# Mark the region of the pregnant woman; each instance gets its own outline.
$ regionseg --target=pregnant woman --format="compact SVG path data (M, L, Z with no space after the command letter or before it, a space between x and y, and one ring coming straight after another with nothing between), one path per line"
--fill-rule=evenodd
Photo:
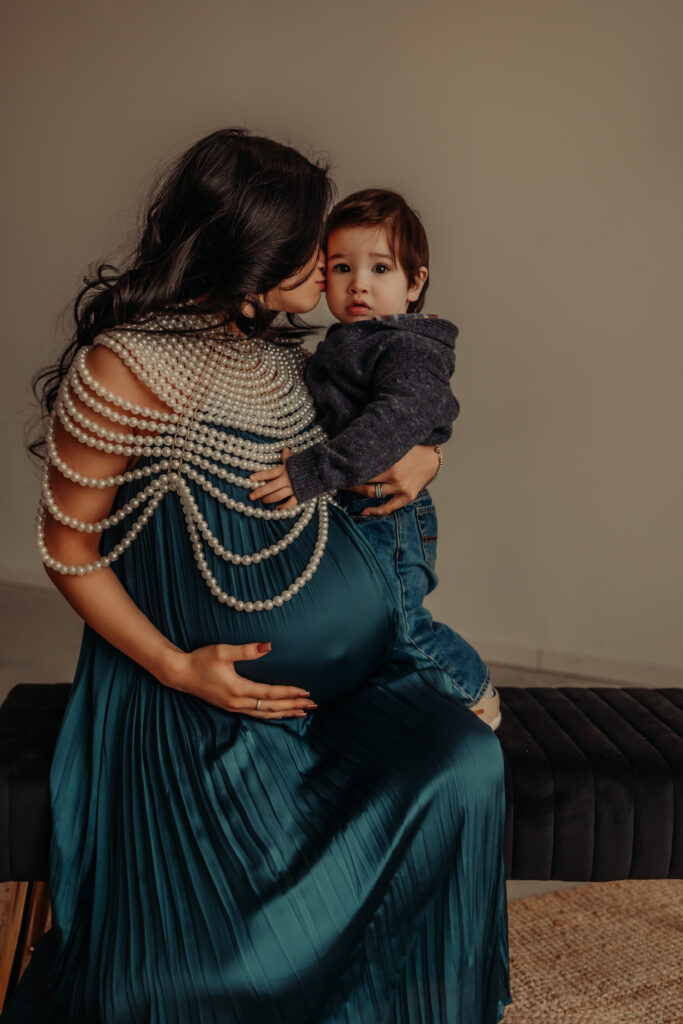
M299 314L315 308L325 283L318 242L332 187L324 171L287 146L228 129L204 138L178 160L152 198L139 246L125 271L104 266L78 297L75 339L43 384L48 420L38 542L48 573L86 623L81 655L50 773L53 832L49 868L54 925L40 942L2 1021L38 1024L496 1024L508 1002L505 890L502 870L503 780L499 743L492 732L451 695L448 677L417 670L391 656L396 616L386 581L359 532L328 495L285 511L249 501L249 473L278 462L284 445L298 451L322 437L303 380ZM432 472L419 451L407 455L416 490Z

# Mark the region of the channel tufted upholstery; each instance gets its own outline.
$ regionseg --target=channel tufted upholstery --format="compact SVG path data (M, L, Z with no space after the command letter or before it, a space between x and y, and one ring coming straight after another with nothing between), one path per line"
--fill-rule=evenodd
M507 810L505 848L508 878L602 881L630 878L683 878L683 690L638 688L532 688L500 687L503 720L498 732L506 763Z
M626 878L683 878L683 690L634 688L534 688L500 687L503 721L497 733L504 753L508 802L505 843L508 878L601 881ZM52 754L70 691L69 684L15 686L0 709L0 880L43 880L47 878L50 826L48 777Z
M49 802L49 772L53 752L71 688L70 684L20 684L13 688L0 708L0 881L17 880L30 881L47 879L51 820Z

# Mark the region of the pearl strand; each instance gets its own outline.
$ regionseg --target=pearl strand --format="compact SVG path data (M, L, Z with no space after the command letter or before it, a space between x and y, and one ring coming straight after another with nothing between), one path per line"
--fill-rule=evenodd
M144 445L130 445L118 443L102 438L95 437L90 433L79 428L70 418L60 397L57 402L54 410L64 429L81 443L108 454L122 454L128 456L138 456L159 455L163 453L161 447ZM170 454L172 450L168 447L165 454Z
M172 424L178 421L177 413L158 412L147 407L138 405L129 401L122 399L114 393L105 388L95 379L87 368L86 363L87 354L91 351L90 347L83 347L75 358L71 369L76 371L88 388L111 404L136 414L159 420L169 420Z
M144 512L128 531L123 539L112 550L109 555L101 557L97 561L78 566L65 564L50 555L45 542L44 533L44 519L46 508L41 498L36 523L36 542L44 564L62 575L73 575L82 576L110 566L127 550L149 520L162 500L163 492L152 498Z
M102 438L124 444L133 445L172 444L173 435L169 434L141 435L106 429L88 418L76 408L67 388L61 396L61 401L69 416L72 420L84 427L90 432Z
M284 537L271 547L275 547L282 551L298 537L310 521L315 510L315 502L313 498L304 506L298 505L292 509L261 509L230 498L207 480L203 481L200 475L200 484L210 497L231 510L254 519L294 518L303 509L300 519ZM205 539L213 538L215 545L209 540L210 547L224 550L211 530L187 484L179 477L175 477L174 488L180 497L181 504L193 513L193 517L198 524L203 523L206 530ZM236 559L241 559L242 555L235 555ZM276 554L273 550L269 554Z
M108 477L96 478L80 474L58 456L52 420L47 431L48 455L36 525L37 544L45 565L62 574L81 576L111 565L134 541L168 492L175 491L181 502L197 565L213 596L238 611L268 611L290 599L312 578L320 563L328 535L330 496L323 496L290 509L267 509L234 499L214 485L200 469L240 488L255 489L251 481L223 467L259 470L278 461L283 447L301 450L326 436L318 425L309 426L315 412L302 380L303 357L300 351L282 349L259 340L226 345L224 335L188 338L141 331L111 332L101 339L173 412L164 412L123 400L96 381L86 366L87 350L79 351L63 384L53 415L77 441L102 452L164 459ZM302 534L318 510L319 518L318 538L304 571L278 595L256 602L243 601L222 591L208 566L200 535L217 558L235 565L257 564L281 553ZM243 556L227 550L211 531L186 480L192 482L227 509L250 518L277 520L299 517L297 522L276 543ZM101 489L148 477L156 477L114 513L93 524L70 517L57 506L49 486L49 466L77 484ZM124 520L146 502L146 507L110 554L83 566L66 565L51 556L44 541L45 514L80 532L100 533ZM108 430L79 410L72 396L120 429ZM223 425L277 440L256 441L223 431ZM187 322L174 317L172 322L183 330ZM126 427L155 433L133 433L119 428Z
M275 543L254 553L245 555L238 555L224 548L212 532L200 510L188 486L180 481L178 491L187 520L191 519L196 525L216 555L233 564L257 564L261 561L278 554L297 539L311 520L316 508L315 500L311 500L299 520L288 533ZM254 514L258 511L266 511L255 509Z
M161 482L157 479L140 491L118 510L110 515L96 522L86 522L67 515L59 507L54 499L49 484L49 466L45 465L44 469L41 489L43 502L52 517L59 522L79 532L98 533L117 524L130 515L142 504L150 498L158 491L166 492Z
M71 388L82 403L113 422L141 429L159 430L160 424L156 421L164 418L161 413L157 414L154 420L149 420L132 415L128 416L109 407L93 396L90 391L85 388L82 378L75 372L68 380ZM87 352L84 348L82 352Z
M315 418L312 403L302 380L303 354L282 352L261 341L262 359L267 368L267 384L280 375L282 386L258 391L255 399L244 397L243 389L235 386L231 375L220 372L220 362L225 360L225 348L215 353L214 368L218 371L212 383L214 393L207 396L205 409L198 412L197 419L214 419L227 425L232 421L241 428L272 436L281 436L283 426L296 427ZM100 342L112 349L137 376L179 414L182 410L187 394L187 381L197 378L197 371L205 366L208 340L201 339L196 343L197 351L190 353L184 340L156 338L152 347L148 337L110 331ZM179 351L183 361L191 366L192 375L179 364ZM286 408L282 397L287 392L291 394ZM235 410L234 417L226 414L226 406Z
M128 455L157 454L156 449L165 456L170 454L164 446L172 445L172 437L167 434L152 436L135 435L106 430L77 411L66 390L58 411L63 426L81 442L105 451ZM207 431L211 440L218 438L216 445L218 449L226 447L230 449L243 444L248 450L267 449L267 458L263 457L265 453L259 452L260 460L239 461L220 456L221 461L253 470L264 468L262 464L278 461L280 448L285 444L298 450L306 446L305 442L319 440L325 435L317 425L298 436L284 438L278 443L259 445L255 442L229 435L222 441L220 433L214 427ZM190 439L198 436L197 429L189 431L182 417L176 433L182 437L187 436L186 449L192 451L196 446ZM75 417L89 432L97 435L104 444L98 444L88 437L88 432L78 432L70 418ZM219 454L205 446L202 454L209 457ZM206 425L198 425L199 436L206 435L207 429ZM150 429L158 426L155 422L139 421ZM112 412L102 407L99 411L104 415ZM70 415L65 414L65 405Z
M302 513L308 503L300 504L288 509L264 509L260 507L249 505L242 501L232 498L213 485L201 474L190 467L184 466L184 475L199 484L199 486L213 498L232 511L236 511L248 518L279 519L292 518Z
M197 528L192 520L188 521L188 529L197 565L212 595L237 611L252 612L270 611L275 607L279 607L298 593L312 578L318 568L327 543L329 528L328 505L324 495L314 500L318 507L319 521L318 537L311 556L305 568L290 586L271 598L253 602L240 600L235 595L230 595L219 586L216 579L209 568L205 557Z
M101 478L89 477L79 473L62 460L58 453L54 439L53 423L50 421L46 435L47 455L47 462L51 465L64 477L81 486L102 489L112 486L119 486L150 476L168 469L168 461L164 460L119 474Z

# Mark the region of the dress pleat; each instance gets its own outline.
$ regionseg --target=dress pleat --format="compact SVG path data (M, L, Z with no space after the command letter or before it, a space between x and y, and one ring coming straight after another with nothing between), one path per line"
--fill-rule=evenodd
M454 697L448 678L392 659L395 614L382 572L359 532L341 510L331 507L329 542L318 572L293 600L267 614L241 615L215 600L196 570L177 498L170 493L116 569L141 610L175 643L186 651L205 644L271 640L272 652L240 670L255 679L306 684L321 706L304 720L263 721L223 711L195 697L168 689L86 627L76 675L49 777L53 823L49 866L54 927L41 939L2 1024L417 1024L496 1024L509 1000L506 908L502 853L504 802L502 755L496 736ZM281 554L260 566L215 568L221 587L240 586L258 598L286 587L310 553L306 532ZM231 550L250 551L283 535L283 523L235 516L197 488L196 497L211 527ZM133 493L132 485L119 493L120 504Z

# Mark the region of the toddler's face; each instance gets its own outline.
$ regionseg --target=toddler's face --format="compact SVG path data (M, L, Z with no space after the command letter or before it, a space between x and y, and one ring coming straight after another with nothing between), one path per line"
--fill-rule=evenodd
M427 268L421 266L419 282L409 283L404 271L391 254L391 247L385 231L382 227L360 225L336 228L329 236L327 246L326 297L330 311L341 323L351 323L379 316L406 313L409 304L418 298L427 275Z

